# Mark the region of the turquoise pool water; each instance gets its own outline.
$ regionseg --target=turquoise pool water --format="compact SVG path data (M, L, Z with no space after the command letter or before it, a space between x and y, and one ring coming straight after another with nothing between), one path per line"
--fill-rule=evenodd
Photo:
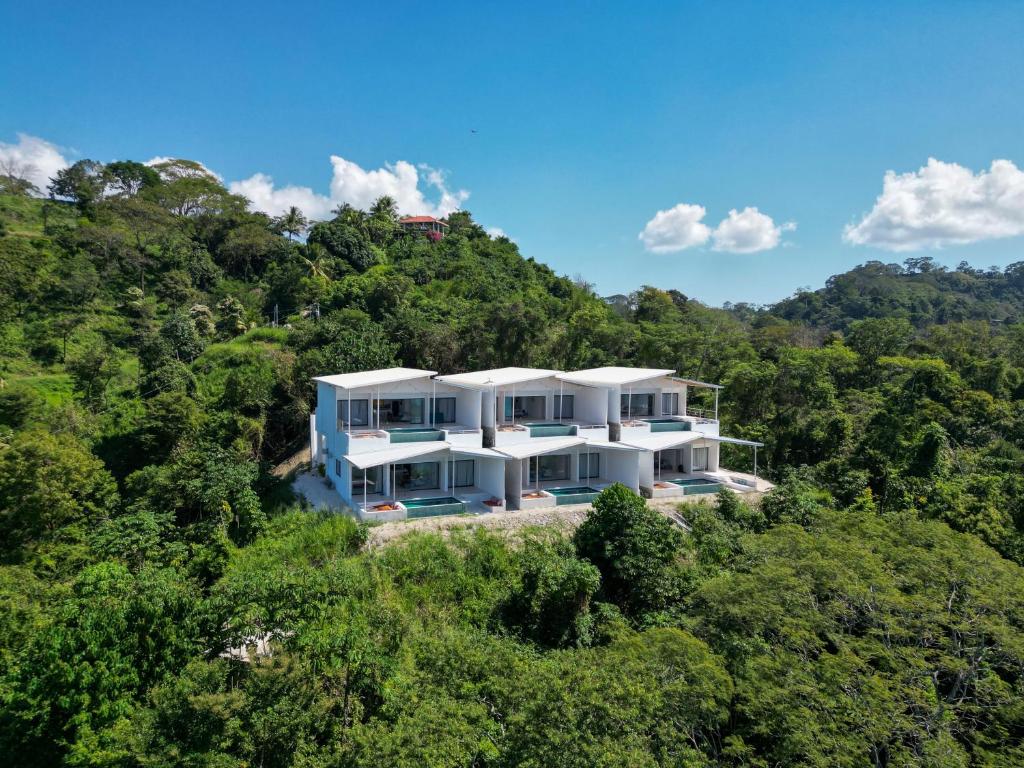
M443 434L441 431L430 427L417 427L413 428L390 428L386 430L390 435L390 441L393 443L400 443L434 441L442 440Z
M722 487L721 483L706 479L700 478L683 478L679 479L667 479L667 481L683 487L685 496L686 495L717 493Z
M550 488L544 489L556 498L556 505L587 503L593 500L600 493L596 489L585 486L576 486L578 487Z
M460 514L465 512L465 504L454 497L432 497L430 498L408 499L401 502L405 507L409 518L424 517L453 514Z
M570 424L561 424L557 422L544 422L542 423L530 423L526 425L529 429L532 437L570 436L574 433L575 427Z
M692 427L691 423L687 421L683 421L671 418L646 418L642 420L649 424L651 433L661 432L678 431L690 431Z

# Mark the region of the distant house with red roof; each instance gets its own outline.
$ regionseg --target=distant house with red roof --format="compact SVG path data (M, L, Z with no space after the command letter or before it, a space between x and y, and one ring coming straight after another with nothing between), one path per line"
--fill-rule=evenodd
M445 221L429 216L408 216L400 219L398 223L404 231L412 233L421 233L434 240L441 239L447 232L449 225Z

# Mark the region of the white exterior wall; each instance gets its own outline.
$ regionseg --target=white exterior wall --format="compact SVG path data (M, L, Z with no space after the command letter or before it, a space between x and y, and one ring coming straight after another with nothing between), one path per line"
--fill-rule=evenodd
M652 451L640 451L638 456L639 468L639 476L638 481L641 488L653 489L655 473L654 468L654 461L655 453Z
M640 482L639 484L640 451L608 450L600 451L602 464L601 476L610 481L621 483L635 492L639 493Z
M505 497L507 501L507 507L510 509L519 509L522 492L524 464L523 460L511 459L503 462L504 468Z
M565 394L574 394L574 420L585 424L596 425L606 425L608 421L608 413L606 392L603 388L575 386L571 391L567 388Z
M492 458L476 459L476 485L490 496L500 499L504 499L506 495L505 476L505 460Z

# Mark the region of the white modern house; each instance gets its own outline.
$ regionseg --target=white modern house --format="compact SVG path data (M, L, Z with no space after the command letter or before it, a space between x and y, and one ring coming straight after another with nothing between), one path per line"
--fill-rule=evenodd
M770 484L756 477L756 453L761 443L723 436L719 432L718 405L720 385L677 377L672 370L617 367L604 367L560 374L559 378L567 383L604 389L608 396L608 418L612 439L638 451L639 487L648 498L674 497L713 492L725 487L741 492L771 488ZM723 442L747 446L754 450L754 475L724 469L719 462L719 447ZM693 407L690 402L691 391L701 389L713 391L713 406L705 408Z
M318 405L311 419L311 456L344 500L364 519L389 520L420 516L509 509L516 510L590 501L604 488L617 482L651 498L711 493L724 486L740 492L772 487L756 477L756 450L761 444L720 436L717 414L719 386L677 377L672 370L607 367L572 372L512 367L440 376L433 371L399 368L317 377ZM748 445L755 450L755 475L733 472L719 466L719 445L724 442ZM689 406L690 391L700 388L714 391L714 407L703 410Z
M344 501L366 519L400 519L411 516L504 508L504 462L482 453L480 392L454 387L435 380L433 371L403 368L390 369L317 377L318 403L311 420L311 450L313 467L319 464Z
M634 449L609 441L608 396L602 389L563 381L560 371L513 367L441 376L437 380L446 384L479 392L481 396L481 421L486 449L505 462L505 497L509 509L531 509L563 503L579 503L591 500L604 488L618 481L639 493L639 470Z

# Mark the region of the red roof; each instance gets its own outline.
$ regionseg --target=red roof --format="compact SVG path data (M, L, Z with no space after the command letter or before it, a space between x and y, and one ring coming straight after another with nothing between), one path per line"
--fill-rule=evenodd
M444 226L448 226L445 221L428 216L411 216L409 217L404 217L400 219L399 223L438 223Z

